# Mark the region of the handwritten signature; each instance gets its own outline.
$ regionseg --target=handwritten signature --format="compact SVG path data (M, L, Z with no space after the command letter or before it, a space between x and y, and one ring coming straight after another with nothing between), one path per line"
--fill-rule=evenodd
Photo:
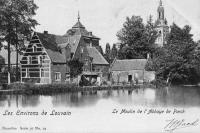
M189 127L196 126L199 124L199 119L197 119L193 121L191 121L189 122L184 119L178 120L174 118L173 119L167 120L166 119L167 123L167 124L164 128L164 130L171 133L176 130L178 129L185 128Z

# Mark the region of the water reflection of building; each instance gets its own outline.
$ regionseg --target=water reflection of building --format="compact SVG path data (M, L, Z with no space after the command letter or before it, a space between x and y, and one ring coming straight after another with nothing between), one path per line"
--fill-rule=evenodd
M97 93L91 93L88 91L86 95L86 93L76 92L61 94L52 96L52 102L53 106L64 106L75 107L79 107L88 106L96 104L100 97L99 96Z

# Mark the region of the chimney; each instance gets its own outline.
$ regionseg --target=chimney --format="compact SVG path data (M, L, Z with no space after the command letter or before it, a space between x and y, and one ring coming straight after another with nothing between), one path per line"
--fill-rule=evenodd
M48 31L44 31L44 34L48 34Z
M89 32L89 36L92 36L92 32Z

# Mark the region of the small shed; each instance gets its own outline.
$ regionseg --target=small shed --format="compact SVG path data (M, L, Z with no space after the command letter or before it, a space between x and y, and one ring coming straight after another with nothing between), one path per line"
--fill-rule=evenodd
M145 71L145 66L147 62L147 59L127 59L121 60L115 59L112 64L110 68L110 70L112 78L112 82L117 83L127 83L136 82L143 83L145 81L150 81L154 79L155 77L155 73L153 72Z

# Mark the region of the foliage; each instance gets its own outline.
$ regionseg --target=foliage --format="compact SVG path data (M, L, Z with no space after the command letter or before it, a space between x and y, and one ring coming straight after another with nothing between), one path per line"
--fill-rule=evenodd
M104 57L110 64L110 59L111 51L110 44L108 43L106 43L106 47Z
M0 65L3 64L5 64L5 60L0 54ZM1 65L0 67L1 69Z
M6 41L8 45L7 44L8 54L8 72L10 72L10 45L14 45L16 48L17 52L24 48L23 43L23 39L26 37L30 36L31 30L38 24L37 21L32 17L36 14L35 11L38 7L36 5L33 0L1 0L0 3L0 33L1 39L0 41L2 46L2 42ZM16 56L16 62L18 62L18 56Z
M147 53L152 53L154 50L154 43L156 39L157 35L157 33L155 29L154 28L151 15L146 25L143 23L143 19L139 16L132 16L131 18L127 17L125 22L123 25L123 27L117 34L118 39L121 41L122 45L122 46L119 52L119 58L124 59L142 58L146 58Z
M20 71L19 67L18 70L15 69L17 68L12 66L10 69L10 76L11 82L14 82L19 81L20 77ZM3 67L2 71L0 71L0 82L5 83L7 83L8 69L7 65L6 66L5 64L1 66L0 64L0 68ZM15 72L17 71L17 73Z
M31 28L33 28L38 24L36 20L32 19L32 17L36 14L35 11L38 8L32 0L1 0L0 5L0 15L1 19L0 26L0 30L2 34L6 38L4 38L7 42L11 42L13 45L17 43L22 35L30 35Z
M113 48L112 46L110 57L111 57L111 63L116 57L117 59L118 51L116 45L117 44L113 44Z
M83 63L78 60L79 59L73 59L75 60L70 60L68 63L68 64L70 68L70 74L71 78L73 78L77 76L82 73L83 69Z
M193 84L198 82L200 77L199 73L200 55L196 50L196 48L197 44L193 41L192 36L192 34L190 34L191 29L192 28L187 25L182 28L178 27L175 23L171 27L171 31L168 37L167 44L162 48L157 49L154 55L154 57L152 61L152 66L145 66L148 68L156 71L156 76L157 80L165 80L166 82L167 78L171 83L176 84L183 84L189 83Z

